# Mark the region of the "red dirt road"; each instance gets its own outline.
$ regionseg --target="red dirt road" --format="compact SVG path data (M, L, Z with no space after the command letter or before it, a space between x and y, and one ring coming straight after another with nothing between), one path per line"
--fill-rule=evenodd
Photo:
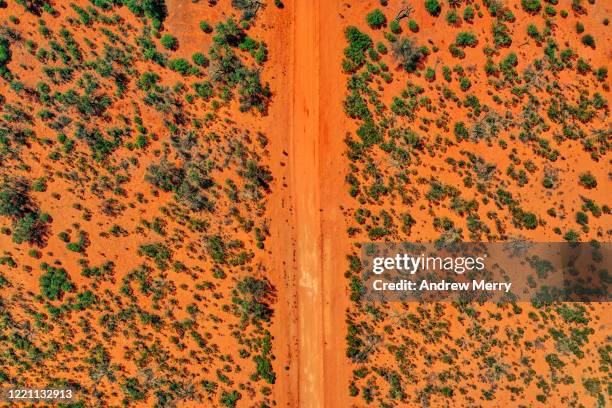
M318 0L300 1L294 3L294 50L293 124L290 160L296 220L298 296L299 370L299 407L322 407L324 363L323 303L322 292L321 245L319 179L318 174L319 160L319 63Z
M343 39L342 28L339 11L341 2L310 0L294 2L293 25L293 125L291 132L292 141L289 161L296 226L296 258L298 283L299 383L299 407L349 407L347 395L348 383L348 366L345 360L344 327L344 314L348 302L343 275L348 244L346 238L344 220L340 207L346 196L343 161L345 122L341 103L345 80L340 71Z

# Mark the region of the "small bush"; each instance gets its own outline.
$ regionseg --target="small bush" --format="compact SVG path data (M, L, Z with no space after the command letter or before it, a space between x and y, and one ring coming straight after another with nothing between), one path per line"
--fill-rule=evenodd
M541 0L521 0L522 9L526 11L526 12L534 14L540 11L542 7Z
M397 34L401 33L402 30L400 25L398 21L396 20L392 20L389 25L390 30L394 33Z
M174 50L178 49L178 39L175 37L169 34L164 34L166 35L162 36L161 41L160 41L162 45L165 48L169 50Z
M595 177L592 173L588 172L584 172L586 173L582 173L579 177L579 184L584 187L588 189L595 188L597 185L597 181Z
M434 81L436 77L434 68L428 67L426 70L425 75L425 79L430 82Z
M581 41L584 45L593 48L591 49L595 49L596 46L594 37L592 35L588 34L582 37Z
M409 30L415 33L416 33L419 31L419 27L417 22L414 20L409 20L408 24Z
M381 28L386 25L387 19L386 21L386 17L382 11L378 9L375 9L375 10L367 14L366 19L367 24L372 28L377 29Z
M204 32L208 34L212 33L213 30L211 25L208 23L204 21L201 21L199 24L200 29Z
M439 1L437 0L425 0L425 7L429 14L435 17L436 17L440 14L441 10L441 6Z
M474 47L476 46L478 41L476 35L470 32L461 32L457 34L456 40L456 44L460 47L464 48L469 46L470 47Z
M192 55L192 59L193 63L199 66L205 67L208 66L209 62L208 58L202 53L198 52Z
M460 21L459 16L456 10L452 9L446 15L446 20L449 25L457 25L459 22Z
M471 23L473 21L474 17L474 10L471 6L467 6L464 10L463 15L463 19L467 22Z
M182 76L188 75L191 69L191 66L188 61L183 58L177 58L179 59L174 59L169 61L168 64L168 68L169 68L174 71L179 72Z

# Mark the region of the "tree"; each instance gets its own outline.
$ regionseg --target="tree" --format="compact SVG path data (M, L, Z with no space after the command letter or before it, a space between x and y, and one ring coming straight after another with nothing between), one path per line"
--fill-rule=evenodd
M393 54L399 61L401 66L408 72L414 72L416 69L418 64L424 56L422 48L418 46L411 40L407 38L403 38L393 43Z

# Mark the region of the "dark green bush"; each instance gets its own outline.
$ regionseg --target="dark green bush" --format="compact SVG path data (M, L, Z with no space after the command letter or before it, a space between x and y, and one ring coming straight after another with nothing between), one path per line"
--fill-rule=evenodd
M474 47L477 45L478 41L476 35L470 32L461 32L457 34L455 43L459 46L462 47Z
M366 19L367 24L372 28L377 29L381 28L386 25L387 21L386 17L382 11L378 9L375 9L375 10L367 14Z
M579 177L579 184L584 187L588 189L595 188L597 185L597 181L594 175L590 172L584 172L586 173L582 173Z
M433 16L437 16L440 14L441 10L441 5L439 1L437 0L425 0L425 7L428 12Z
M75 287L70 280L66 270L62 268L57 268L44 264L42 268L46 271L40 277L39 282L42 295L49 300L61 300L64 293L73 291Z
M162 45L165 48L169 50L174 50L178 49L178 44L179 46L178 40L177 38L169 34L165 34L161 39L160 41Z
M584 35L581 39L581 41L584 45L593 48L594 50L596 46L594 37L592 35L588 34L586 35Z
M541 0L521 0L522 9L526 11L526 12L534 14L540 11L542 7Z

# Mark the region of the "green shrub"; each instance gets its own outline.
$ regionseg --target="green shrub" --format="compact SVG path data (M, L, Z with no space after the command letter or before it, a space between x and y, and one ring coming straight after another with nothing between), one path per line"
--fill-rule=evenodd
M13 222L13 234L12 239L15 243L20 244L26 242L36 245L43 245L45 236L47 232L47 226L45 221L39 214L33 213L29 213Z
M146 244L140 245L138 253L147 257L153 259L159 269L164 270L168 269L168 262L171 258L172 254L170 250L167 246L162 243L153 243L151 244Z
M386 21L386 17L382 11L378 9L375 9L375 10L367 14L366 19L367 24L372 28L377 29L381 28L386 25L387 19Z
M12 54L10 48L10 44L8 40L4 37L0 35L0 75L4 76L8 71L6 67L12 58Z
M169 61L168 64L168 68L179 73L184 76L189 74L191 70L191 65L188 61L183 58L177 58L179 59L174 59Z
M589 34L586 34L588 35L585 35L581 38L581 42L586 46L590 47L593 49L595 49L596 45L595 44L595 40L593 36Z
M429 66L426 70L425 75L425 79L430 82L434 81L436 77L435 72L435 70L430 67Z
M541 40L541 36L537 28L534 24L529 24L527 28L527 33L529 36L537 41L539 41Z
M50 300L61 300L64 293L73 291L75 287L70 280L66 270L62 268L56 268L45 264L43 268L46 271L39 277L39 282L41 293L44 297Z
M349 46L344 51L346 59L344 63L344 69L348 72L353 72L364 64L366 60L365 51L372 46L372 39L354 26L349 26L345 31L345 36L349 42Z
M240 393L234 390L230 392L224 390L222 391L219 402L227 408L235 408L237 404L237 403L241 398L242 397Z
M446 22L450 25L454 25L458 24L460 20L457 11L453 9L451 9L446 15Z
M469 134L468 130L463 122L457 122L454 127L454 133L457 140L457 141L466 140L469 138Z
M458 46L463 48L468 47L474 47L477 45L478 41L476 35L470 32L461 32L457 34L455 42Z
M46 179L42 177L37 179L32 183L32 190L38 192L44 192L47 190Z
M167 15L167 11L165 3L165 0L122 0L123 4L124 4L129 8L131 12L139 16L144 16L152 20L153 20L154 25L158 25L164 20Z
M493 37L496 47L509 47L512 43L512 37L510 36L508 27L504 24L497 20L493 25L492 29L493 33Z
M392 20L389 25L390 30L394 33L397 34L401 33L401 30L402 32L401 26L397 20Z
M272 310L270 306L270 301L274 293L274 289L267 279L259 279L251 277L246 277L237 284L236 288L239 295L233 298L233 302L240 307L243 320L249 320L255 323L269 321L272 314Z
M471 23L473 21L474 17L474 10L471 6L467 6L464 10L463 15L463 19L467 22Z
M201 21L199 24L200 29L204 32L210 34L208 33L212 33L213 30L211 25L205 21Z
M416 33L419 31L419 27L417 22L414 20L409 20L408 24L409 30L415 33Z
M522 9L526 11L526 12L534 14L540 11L542 7L541 0L521 0Z
M563 237L566 241L571 242L578 242L580 235L575 231L570 229Z
M584 187L588 189L591 189L596 187L597 185L597 181L594 175L590 172L584 172L586 173L582 173L579 177L579 184Z
M429 13L430 14L435 17L439 15L441 11L441 6L439 1L437 0L425 0L425 7L426 9Z
M169 34L165 34L161 39L160 41L163 47L169 50L174 50L178 49L178 39L175 37Z
M606 80L608 76L608 71L607 67L599 67L595 73L598 80L602 82Z
M202 53L198 52L192 55L192 59L193 63L199 66L205 67L208 66L209 62L208 58Z
M364 145L368 147L381 142L383 138L382 135L382 131L371 119L367 119L357 130L357 135L361 138Z
M218 235L207 236L205 243L209 254L214 261L221 264L225 263L227 258L225 242L224 243L223 239Z

